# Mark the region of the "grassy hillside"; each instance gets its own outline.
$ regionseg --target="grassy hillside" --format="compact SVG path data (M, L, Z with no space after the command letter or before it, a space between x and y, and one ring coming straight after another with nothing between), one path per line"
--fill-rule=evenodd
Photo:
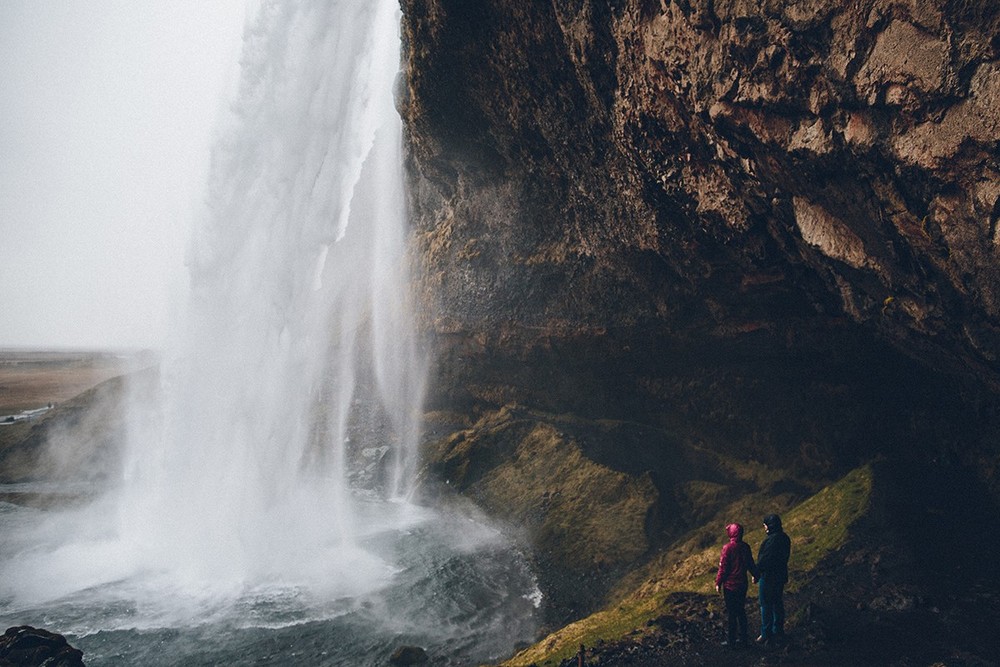
M519 653L504 664L510 667L533 665L555 665L575 655L581 645L590 646L618 640L627 635L633 638L679 607L690 607L691 595L705 596L705 613L719 614L722 605L714 594L714 575L719 551L723 543L721 529L719 543L699 548L691 544L673 553L689 553L680 559L669 562L659 561L655 567L658 571L626 594L615 604L555 632L533 646ZM873 479L872 467L864 465L795 507L783 517L786 530L794 542L789 566L791 574L790 592L794 590L825 557L841 548L847 541L852 527L870 508ZM746 538L756 553L764 534L763 527L748 531Z

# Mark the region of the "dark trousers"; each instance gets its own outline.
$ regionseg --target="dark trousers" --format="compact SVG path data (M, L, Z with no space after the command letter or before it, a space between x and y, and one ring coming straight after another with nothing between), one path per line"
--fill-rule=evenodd
M784 581L770 582L763 577L760 581L759 594L759 601L761 613L761 635L765 640L783 637L784 631L785 611L783 601L783 595Z
M734 591L727 589L723 589L723 593L728 620L728 641L730 645L734 645L738 641L743 643L747 643L747 617L745 607L747 590Z

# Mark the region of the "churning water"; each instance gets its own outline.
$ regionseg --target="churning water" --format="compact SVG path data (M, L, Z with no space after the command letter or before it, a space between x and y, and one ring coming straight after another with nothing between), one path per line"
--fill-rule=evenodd
M67 516L60 527L48 523L45 538L31 534L31 559L10 558L24 545L3 544L5 585L19 580L16 599L11 600L6 589L0 616L7 626L26 624L62 631L83 652L87 666L310 665L386 665L392 652L401 645L424 646L434 665L477 665L507 657L517 642L529 640L536 628L537 588L523 558L495 531L472 518L396 503L356 501L358 533L355 555L330 553L311 579L296 581L295 573L263 579L245 579L237 591L220 591L211 578L197 581L165 568L118 576L129 556L113 537L82 538L65 545L59 532L74 522ZM19 525L39 525L41 512L0 502L0 523L8 534L19 534Z
M0 619L9 625L32 624L67 634L84 650L88 665L309 664L383 664L399 644L424 645L437 664L471 664L501 657L533 633L537 588L523 558L492 529L477 520L410 504L427 363L414 331L408 284L400 122L391 96L399 65L399 14L396 0L266 1L245 36L240 89L227 126L214 152L205 212L190 249L192 296L179 344L165 361L158 401L136 405L118 483L85 506L53 512L0 503Z

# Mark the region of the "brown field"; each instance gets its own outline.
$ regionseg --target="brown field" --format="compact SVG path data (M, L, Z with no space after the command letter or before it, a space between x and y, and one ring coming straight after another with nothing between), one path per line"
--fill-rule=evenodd
M0 349L0 417L43 407L50 403L56 404L70 399L101 382L148 364L149 355L119 354L109 352L20 350Z

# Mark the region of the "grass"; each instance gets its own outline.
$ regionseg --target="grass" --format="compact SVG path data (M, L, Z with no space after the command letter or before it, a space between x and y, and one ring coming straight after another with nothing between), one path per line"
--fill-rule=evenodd
M715 566L721 542L667 565L658 575L647 580L616 604L561 629L503 663L506 667L551 666L575 655L580 645L592 646L602 641L613 641L641 630L652 620L670 613L670 594L685 592L713 595ZM783 518L784 527L792 539L792 554L789 564L791 579L789 588L793 590L822 559L842 547L848 539L851 525L866 514L870 503L872 484L872 468L864 465L794 507ZM764 536L763 527L747 533L746 540L756 552Z

